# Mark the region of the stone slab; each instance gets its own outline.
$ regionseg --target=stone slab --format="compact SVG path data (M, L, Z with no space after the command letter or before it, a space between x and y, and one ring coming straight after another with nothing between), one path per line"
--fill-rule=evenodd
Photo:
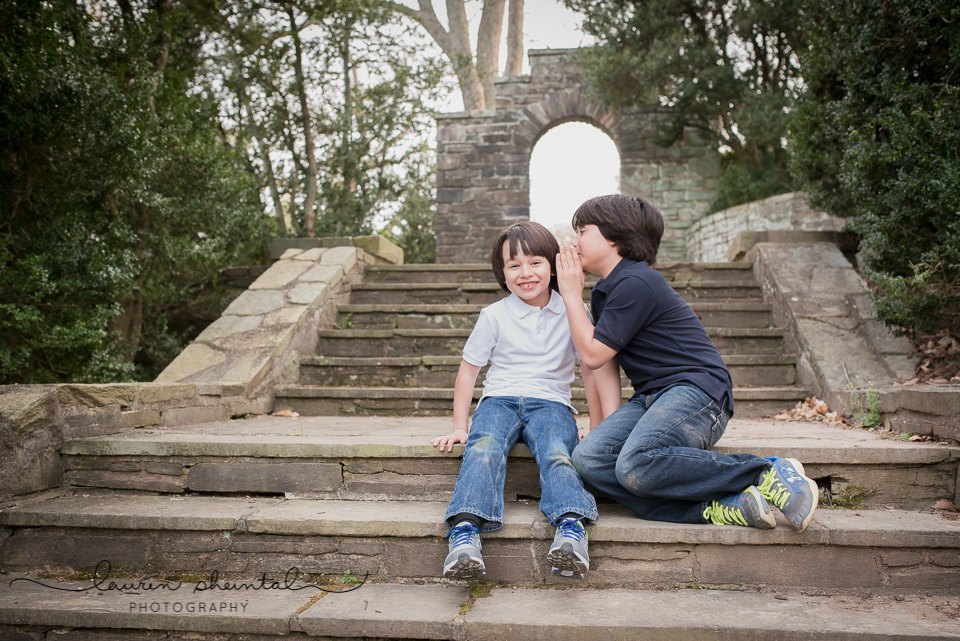
M0 511L0 525L19 527L87 527L142 530L166 530L231 531L237 528L240 521L276 503L275 499L204 497L127 496L68 496L34 504L15 507Z
M340 488L342 481L341 465L337 463L299 463L286 461L281 463L199 463L190 469L188 477L188 486L192 491L270 493L335 491Z
M274 264L251 284L249 290L281 290L291 283L305 271L309 268L309 263L296 260L280 260Z
M226 361L227 355L206 345L199 343L191 343L170 363L156 379L157 383L167 383L179 381Z
M746 592L699 590L661 591L597 590L549 590L499 588L478 599L465 617L465 637L471 641L499 641L506 638L560 641L582 641L586 639L730 639L791 641L821 638L833 641L866 641L870 639L960 639L960 626L936 606L956 607L955 598L928 599L923 597L880 597L810 596L796 593Z
M233 315L246 316L261 315L283 307L284 303L283 292L276 290L247 290L231 303L222 315ZM298 264L307 265L302 263Z
M129 629L215 633L287 635L290 631L290 620L319 592L314 589L295 591L286 590L196 591L197 584L183 584L176 590L160 588L163 583L130 579L113 579L116 586L138 586L127 590L103 590L91 589L93 582L61 582L34 578L43 585L26 581L13 581L26 575L8 576L0 585L0 624L68 628ZM52 584L57 590L44 587Z
M179 385L167 384L146 384L140 386L140 400L144 403L153 403L174 400L188 399L194 397L197 393L197 389L195 385L191 384L183 384Z
M199 341L213 341L220 338L231 335L251 331L257 329L260 325L262 320L262 316L240 316L224 315L215 320L214 322L207 326L197 339Z
M315 262L319 259L326 250L326 248L320 247L314 247L296 255L294 258L295 260Z
M327 283L317 282L312 283L298 283L288 294L289 301L295 304L308 305L312 304L323 296L327 290Z
M310 636L433 639L453 639L459 625L460 607L470 599L470 588L450 585L417 585L371 584L343 594L329 594L297 617L300 627Z
M324 282L331 286L337 284L343 277L344 272L340 265L318 265L313 267L299 278L299 282Z
M354 266L357 260L357 249L351 246L330 247L322 256L320 261L322 265L338 265L343 269L344 273L348 273Z
M361 236L352 238L354 246L361 249L365 252L376 256L390 263L397 264L402 264L404 259L404 253L402 249L385 238L378 235L373 235L369 236Z
M136 397L137 390L135 385L127 384L66 384L57 387L58 398L61 405L79 405L94 408L116 404L124 408L130 407Z

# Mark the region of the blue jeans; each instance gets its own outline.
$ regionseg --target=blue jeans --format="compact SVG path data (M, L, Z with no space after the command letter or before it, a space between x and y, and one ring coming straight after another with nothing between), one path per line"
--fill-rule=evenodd
M622 504L643 519L681 523L706 523L702 514L708 502L739 492L758 483L760 473L770 467L769 461L751 454L726 455L709 450L723 435L730 413L694 384L680 383L647 395L637 394L594 429L575 449L572 462L586 484Z
M508 454L521 437L531 450L539 469L541 492L540 509L553 524L564 513L573 513L597 521L598 515L594 498L585 488L571 462L571 454L578 441L576 421L569 408L562 403L528 397L487 397L482 400L475 411L455 490L445 517L448 526L454 526L450 519L462 513L474 514L485 520L482 529L488 531L499 529L503 524L505 472Z

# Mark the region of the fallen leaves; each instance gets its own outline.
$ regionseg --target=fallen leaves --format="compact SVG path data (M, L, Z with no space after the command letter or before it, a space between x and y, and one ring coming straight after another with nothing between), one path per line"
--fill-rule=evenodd
M847 424L846 420L837 412L830 411L830 409L824 401L819 400L815 397L810 397L799 403L792 409L783 411L775 415L773 419L779 421L811 421L822 422L832 425L839 426Z
M960 383L960 340L947 328L934 335L917 333L910 336L915 352L920 356L914 377L903 383L903 385L927 384L938 385L955 384Z
M936 510L952 512L960 512L960 508L959 508L950 501L946 499L941 499L932 506L932 510Z
M285 409L273 413L272 416L287 417L296 418L300 416L297 412L290 409Z

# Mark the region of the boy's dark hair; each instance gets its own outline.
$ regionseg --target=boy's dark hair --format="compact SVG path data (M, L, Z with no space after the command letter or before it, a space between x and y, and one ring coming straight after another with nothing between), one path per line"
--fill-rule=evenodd
M509 291L507 286L504 272L505 262L503 258L503 249L504 243L509 242L509 255L511 259L521 252L529 256L541 256L547 259L550 265L551 272L550 289L559 292L556 270L556 257L559 252L559 244L553 234L540 224L530 221L523 221L511 225L500 232L494 241L491 256L492 267L497 281L504 291Z
M587 225L596 225L605 239L616 244L618 255L638 262L645 261L652 267L655 263L664 228L663 218L657 208L643 198L620 194L615 194L594 198L583 203L574 214L572 221L573 229L578 230Z

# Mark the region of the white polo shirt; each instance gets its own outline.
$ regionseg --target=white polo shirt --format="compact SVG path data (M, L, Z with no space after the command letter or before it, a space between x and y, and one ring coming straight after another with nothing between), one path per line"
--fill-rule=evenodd
M570 385L574 379L576 352L569 328L565 307L561 297L556 291L551 290L550 302L542 309L528 304L512 293L507 297L483 309L475 326L463 349L462 360L479 367L491 364L485 379L482 399L489 396L524 396L560 402L572 408L570 400Z

